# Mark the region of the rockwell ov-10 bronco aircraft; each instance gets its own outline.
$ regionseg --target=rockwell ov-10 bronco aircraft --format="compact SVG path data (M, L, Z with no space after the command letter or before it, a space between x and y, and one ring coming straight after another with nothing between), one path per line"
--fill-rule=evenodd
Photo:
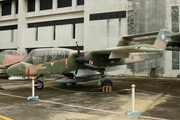
M6 69L11 65L16 63L22 60L26 55L26 54L21 52L17 50L2 50L4 51L0 52L0 74L5 74L6 73Z
M43 82L39 79L45 75L50 74L62 74L64 77L57 78L53 81L65 84L70 84L74 85L78 82L84 82L99 79L99 85L106 86L113 86L112 80L104 80L104 72L106 67L126 64L145 60L154 59L162 57L164 51L168 40L169 40L172 33L165 29L163 29L158 32L146 33L142 34L132 35L123 36L118 43L117 47L113 47L102 50L80 51L77 44L77 50L66 49L62 48L51 48L35 49L30 52L21 62L11 66L7 69L6 73L9 77L10 80L15 79L21 79L23 78L28 79L32 77L36 77L35 86L36 89L42 89L44 86ZM153 35L157 35L154 45L143 44L135 45L129 45L131 41L140 37L152 36Z

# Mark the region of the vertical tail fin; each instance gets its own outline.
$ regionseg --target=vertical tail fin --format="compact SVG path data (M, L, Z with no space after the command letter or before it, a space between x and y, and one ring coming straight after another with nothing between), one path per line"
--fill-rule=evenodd
M165 49L168 41L172 35L173 33L170 31L166 29L162 29L158 32L143 33L131 35L122 36L122 37L118 43L117 47L120 46L128 46L133 40L137 41L135 40L153 40L155 39L154 47L155 46L161 49ZM157 36L157 37L154 36L158 35Z
M154 46L155 46L161 49L165 49L167 44L168 40L170 40L170 36L172 35L172 32L166 29L161 29L158 34L155 41Z

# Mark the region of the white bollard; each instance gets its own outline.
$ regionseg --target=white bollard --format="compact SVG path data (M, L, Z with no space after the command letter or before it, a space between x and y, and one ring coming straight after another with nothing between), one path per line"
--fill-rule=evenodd
M32 79L32 96L30 96L29 95L28 100L32 99L36 99L36 100L40 97L36 96L35 97L35 92L34 85L35 81L34 83L34 76Z
M132 104L132 111L130 111L126 110L125 113L128 117L130 115L133 114L137 114L139 117L141 115L140 112L139 113L136 109L135 111L135 87L137 87L133 84L131 85L132 91L131 97L132 101L131 100Z
M34 83L34 78L32 78L32 96L33 98L35 94Z
M134 112L135 108L135 85L133 84L131 85L132 91L132 97L131 95L132 101L132 112Z

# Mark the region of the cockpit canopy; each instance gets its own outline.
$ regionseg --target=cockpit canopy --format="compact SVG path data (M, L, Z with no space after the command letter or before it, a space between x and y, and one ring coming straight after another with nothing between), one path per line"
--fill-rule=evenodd
M26 53L23 53L19 51L15 50L5 50L1 52L1 54L5 54L14 55L26 55Z
M22 61L27 63L34 64L41 64L41 63L53 61L61 59L68 58L69 54L70 49L69 51L69 49L57 48L46 48L42 49L35 49L30 52Z
M26 53L23 53L17 50L5 50L1 52L0 53L0 67L1 65L4 66L8 66L17 62L21 61L26 55Z

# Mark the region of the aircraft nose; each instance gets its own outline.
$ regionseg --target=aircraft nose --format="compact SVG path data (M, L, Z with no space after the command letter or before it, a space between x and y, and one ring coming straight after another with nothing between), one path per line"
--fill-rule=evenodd
M6 70L6 74L9 76L13 76L24 75L25 73L25 65L22 63L18 63L16 64L11 66Z

